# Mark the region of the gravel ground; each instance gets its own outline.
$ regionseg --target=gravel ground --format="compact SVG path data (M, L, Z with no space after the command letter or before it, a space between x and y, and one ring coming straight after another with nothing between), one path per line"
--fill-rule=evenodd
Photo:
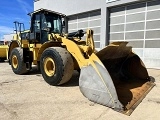
M154 77L156 85L143 100L137 107L129 117L125 115L117 112L107 107L97 104L91 102L81 94L78 84L78 80L79 74L75 71L73 76L69 83L65 84L66 85L56 87L48 85L43 79L40 73L34 70L34 71L26 75L16 75L12 72L11 67L6 63L0 63L0 120L123 120L159 120L160 108L160 70L152 69L148 69L150 76Z

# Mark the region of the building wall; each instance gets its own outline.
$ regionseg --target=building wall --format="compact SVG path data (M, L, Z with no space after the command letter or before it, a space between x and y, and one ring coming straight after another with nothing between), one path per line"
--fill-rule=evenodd
M94 10L99 9L101 8L101 4L106 2L104 1L106 0L91 0L93 1L89 0L39 0L34 3L34 10L36 10L40 8L44 8L53 10L64 14L68 16L71 15L81 13L88 11L90 11Z
M160 1L158 0L153 0L148 1L138 2L134 3L126 4L119 6L112 7L108 9L110 13L110 22L109 27L110 29L109 34L109 38L110 42L119 41L127 41L129 42L128 46L129 45L133 47L135 52L141 57L147 67L149 67L160 68L160 18Z
M70 0L70 3L66 0L57 1L51 0L40 0L34 3L34 11L40 8L44 8L63 13L68 16L68 31L71 32L75 30L82 29L86 30L88 28L94 29L95 33L95 40L97 48L102 49L106 45L111 42L118 41L128 41L130 46L133 46L133 50L141 57L145 64L149 68L160 68L160 13L160 0L93 0L95 1L87 0ZM91 14L95 12L99 14L91 17ZM95 24L98 20L97 25ZM91 26L92 22L94 24Z
M90 28L90 29L94 30L94 40L96 49L99 50L100 46L100 36L101 20L101 11L99 10L94 11L85 13L78 14L70 16L68 16L68 31L69 33L72 32L76 31L81 29L85 31ZM83 35L85 36L81 39L84 39L85 41L86 35Z

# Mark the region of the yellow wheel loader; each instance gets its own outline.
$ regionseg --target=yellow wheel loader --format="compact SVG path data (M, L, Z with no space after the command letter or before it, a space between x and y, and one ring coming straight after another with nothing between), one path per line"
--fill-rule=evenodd
M0 62L5 62L3 61L8 59L8 51L9 45L8 45L4 43L3 45L0 45Z
M63 26L63 20L65 17L65 15L55 12L44 9L40 9L31 13L30 12L31 20L31 24L30 31L26 32L18 32L21 34L16 38L19 40L13 40L10 45L8 54L9 58L9 62L15 74L23 74L32 69L32 65L37 65L40 69L42 75L44 79L48 84L56 86L63 84L70 80L72 76L74 70L80 69L79 86L80 90L84 96L88 98L89 100L102 105L107 106L125 114L130 115L135 108L152 88L155 84L150 78L146 69L141 59L133 52L131 47L127 46L127 42L116 42L110 44L100 51L96 52L94 44L93 35L93 31L88 29L86 33L82 30L75 32L67 34L63 34L62 30ZM85 33L86 34L86 40L81 40Z

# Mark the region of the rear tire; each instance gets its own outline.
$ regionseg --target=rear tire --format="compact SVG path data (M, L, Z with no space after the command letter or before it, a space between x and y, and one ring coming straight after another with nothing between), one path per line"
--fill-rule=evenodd
M14 48L11 52L10 59L12 69L15 74L19 74L19 75L23 74L27 72L26 66L23 60L23 49L19 48L21 47L16 47L18 48Z
M74 65L73 60L71 55L65 48L57 47L51 47L49 48L48 48L42 53L40 61L40 69L43 77L46 82L51 85L59 85L68 82L72 76L74 68Z

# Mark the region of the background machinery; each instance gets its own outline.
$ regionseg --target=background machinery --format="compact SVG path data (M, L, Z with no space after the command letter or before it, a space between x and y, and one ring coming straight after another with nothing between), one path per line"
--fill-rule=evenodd
M93 35L93 31L88 29L85 33L82 29L75 32L67 34L62 33L63 25L63 19L65 15L55 12L44 9L40 9L35 11L30 14L31 18L31 26L29 32L23 32L19 31L20 34L12 41L9 47L8 55L10 64L14 73L17 74L24 74L31 70L33 65L37 65L40 70L43 77L46 82L51 85L60 85L65 83L71 79L73 71L80 69L79 86L80 90L85 97L94 102L100 104L113 108L115 110L123 113L129 115L142 100L155 84L150 78L146 69L143 63L139 57L133 52L131 47L127 46L127 42L116 42L110 44L100 51L96 52L94 44ZM86 40L81 40L81 39L86 32Z
M0 62L4 62L6 60L7 62L8 58L8 51L10 43L10 41L4 41L3 44L0 44ZM24 34L29 31L25 30L24 25L23 23L20 23L16 21L14 22L15 26L15 34L13 38L13 40L19 40L21 39L17 37L20 37L20 34ZM20 31L23 30L23 32L17 32Z
M7 59L8 55L8 47L9 49L8 45L4 44L2 45L0 45L0 62L2 62Z

